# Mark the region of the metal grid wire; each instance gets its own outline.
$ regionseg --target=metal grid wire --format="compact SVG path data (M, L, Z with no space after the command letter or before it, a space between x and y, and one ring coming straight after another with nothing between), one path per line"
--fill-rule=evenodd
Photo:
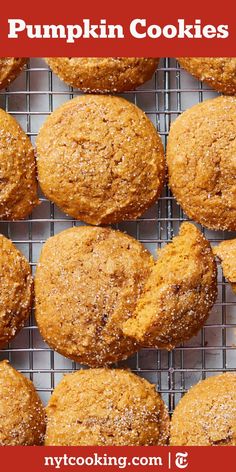
M171 412L183 393L200 379L225 371L236 370L236 299L230 287L223 278L220 267L218 265L218 299L206 324L199 334L183 345L170 352L153 349L144 349L119 365L129 367L135 372L156 384ZM136 104L145 111L159 131L165 146L171 122L185 109L216 94L181 70L174 59L165 58L161 60L155 77L136 91L123 94L124 97ZM33 143L41 125L49 114L58 106L80 92L68 87L51 73L42 59L31 59L26 69L6 91L0 92L0 106L16 118L30 137ZM82 367L52 351L43 341L39 333L32 314L28 324L6 349L0 351L0 359L8 358L13 365L33 381L44 402L47 403L53 389L64 373ZM13 222L0 222L0 232L10 238L28 259L34 272L42 245L47 238L70 226L82 224L64 215L41 194L41 205L36 208L28 220ZM170 190L166 187L160 200L137 221L124 222L116 227L137 238L154 254L156 250L166 244L178 231L180 223L187 219L171 194ZM202 228L207 238L214 244L223 239L235 237L232 233L208 231Z

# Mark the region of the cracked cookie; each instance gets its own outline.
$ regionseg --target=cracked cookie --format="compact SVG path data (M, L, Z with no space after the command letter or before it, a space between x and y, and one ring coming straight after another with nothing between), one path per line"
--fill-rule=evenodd
M3 57L5 58L0 58L0 89L4 88L10 85L11 82L15 80L15 79L19 74L23 68L27 61L27 58L21 58Z
M236 239L231 239L233 240L228 240L221 242L217 247L216 245L213 249L214 254L218 257L221 262L223 272L224 276L230 283L234 292L236 293Z
M232 95L236 93L236 57L185 57L183 58L177 58L181 66L188 72L198 79L205 82L218 91L222 92L225 94L232 94Z
M123 325L124 335L133 337L141 345L171 350L177 345L195 335L203 325L207 318L216 298L217 288L216 265L210 244L196 227L189 223L182 223L179 235L173 238L172 242L168 244L158 252L158 258L151 271L138 302L134 314Z
M6 238L2 235L0 235L0 348L4 347L9 342L13 339L18 332L23 326L29 315L32 303L33 293L33 279L31 275L30 267L28 262L25 258L9 239Z
M94 225L115 223L124 220L137 218L156 201L162 189L164 178L164 154L162 142L153 125L141 110L131 103L119 97L99 95L89 95L78 97L66 103L52 113L40 130L37 140L37 156L39 180L42 189L46 196L68 215Z
M81 363L93 366L100 366L115 362L126 358L138 349L136 341L124 336L121 329L122 323L131 316L135 308L136 303L153 264L152 256L140 243L130 236L108 228L102 228L82 226L66 230L49 239L43 247L35 277L36 311L36 319L41 333L46 342L54 349L63 355Z
M170 444L173 446L236 446L236 377L235 373L225 373L218 376L211 377L201 381L190 389L179 402L173 414L171 424Z
M0 108L0 219L13 220L22 219L29 215L33 209L39 202L37 194L36 168L33 148L29 139L15 119Z
M166 445L169 434L169 416L165 405L159 394L155 390L154 385L126 370L91 369L87 370L81 370L65 376L55 389L49 401L47 408L47 425L45 446L104 446L125 446Z
M92 92L96 93L101 92L122 92L134 89L150 79L155 72L158 62L158 58L139 58L117 57L96 58L64 57L55 57L45 59L53 71L62 80L72 86L87 92Z
M39 397L31 381L18 372L5 360L0 363L0 446L26 446L41 445L44 439L45 427L45 415L43 406Z
M172 125L170 131L167 147L167 161L169 176L169 184L174 195L186 214L191 218L209 229L236 231L236 97L221 96L217 98L205 101L192 107L180 115Z

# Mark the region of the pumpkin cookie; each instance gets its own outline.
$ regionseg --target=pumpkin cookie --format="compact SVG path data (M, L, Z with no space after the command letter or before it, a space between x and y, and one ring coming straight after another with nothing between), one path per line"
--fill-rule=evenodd
M204 226L216 230L236 230L236 105L236 97L231 97L222 96L196 105L184 112L171 126L167 147L167 160L170 186L176 198L188 216Z
M155 391L155 387L145 380L125 370L92 369L78 371L72 374L66 375L55 389L47 407L47 414L48 418L45 445L50 446L104 446L125 446L166 445L169 432L169 418L166 407L159 394Z
M0 446L29 446L42 444L45 431L45 415L42 403L31 381L26 378L20 373L15 370L6 360L0 363Z
M178 58L180 65L187 71L195 77L200 80L205 82L218 91L222 92L225 94L236 94L236 58L234 57L189 57L185 57L183 58Z
M217 291L216 266L213 254L209 243L195 226L189 223L182 223L179 235L173 238L172 242L158 252L158 259L153 267L142 294L139 299L134 314L124 323L123 328L124 335L134 337L138 343L147 346L161 348L172 349L178 344L189 339L198 332L206 320L216 298Z
M11 220L22 219L29 215L33 209L39 202L37 195L36 168L33 148L29 139L14 118L0 108L0 219Z
M37 140L38 171L41 188L47 197L54 202L66 213L73 217L96 225L113 223L127 219L134 219L141 215L159 196L163 185L164 175L164 154L161 140L153 125L143 112L134 105L119 97L89 95L78 97L64 104L48 118L39 133Z
M15 80L15 79L19 74L23 68L27 61L27 58L18 58L6 57L4 58L0 58L0 89L4 88L10 85L11 82Z
M212 377L200 382L189 390L180 401L175 410L172 417L170 444L173 446L236 446L236 375L231 373L227 373Z
M4 347L18 332L23 326L29 315L32 303L33 291L33 280L31 274L29 263L21 253L16 248L10 240L1 235L0 236L0 348Z
M227 240L222 242L217 246L213 248L213 251L216 256L220 259L222 266L224 276L230 283L234 292L236 293L236 239L231 239L233 240Z
M64 57L55 57L45 59L53 71L59 78L68 84L84 91L97 93L98 92L122 92L134 89L150 79L154 73L158 63L158 59L150 58L107 57L105 58L84 58L76 57L72 58Z
M123 336L121 328L123 322L131 316L135 308L136 303L153 264L153 260L151 256L138 241L118 231L109 229L83 226L72 228L64 231L49 239L44 245L36 272L35 281L36 303L36 319L42 336L51 347L65 356L91 366L100 366L126 358L138 349L136 342Z

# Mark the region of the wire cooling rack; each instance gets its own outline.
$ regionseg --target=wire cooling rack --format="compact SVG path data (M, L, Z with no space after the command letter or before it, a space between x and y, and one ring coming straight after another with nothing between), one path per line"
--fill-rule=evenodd
M199 334L183 345L170 352L153 349L144 349L119 365L126 366L157 385L171 413L184 392L199 380L221 372L236 370L236 298L231 289L224 279L218 265L218 299L206 324ZM204 86L182 70L174 59L161 59L156 75L136 91L122 95L136 104L145 111L159 131L166 146L170 125L183 110L207 98L213 97L217 94ZM51 73L42 59L31 59L26 69L8 89L0 92L0 106L14 116L21 124L34 144L39 128L49 114L58 106L80 92L68 87ZM8 358L14 367L18 369L32 380L44 402L47 403L53 389L64 373L72 371L82 367L52 351L43 341L39 333L32 313L28 324L7 348L0 351L0 359ZM32 214L28 220L13 222L0 222L0 232L10 238L29 260L34 274L38 258L43 244L47 238L66 228L81 224L64 215L41 194L41 204ZM166 244L178 231L181 222L187 219L166 186L159 201L137 221L124 222L116 227L139 239L154 255L156 250ZM235 237L234 233L208 231L201 228L213 245L223 239Z

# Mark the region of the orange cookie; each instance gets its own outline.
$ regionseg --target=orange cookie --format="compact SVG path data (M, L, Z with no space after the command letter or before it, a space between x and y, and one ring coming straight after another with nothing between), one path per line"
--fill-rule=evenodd
M188 217L208 228L218 230L227 230L232 231L236 230L236 107L236 97L221 96L196 105L181 114L171 126L167 147L167 160L169 176L169 184L174 195Z
M170 443L173 446L236 446L236 375L229 373L224 374L212 377L200 382L189 390L179 402L172 416Z
M123 335L121 327L124 321L130 317L135 309L136 304L153 264L153 260L151 256L138 241L131 237L118 231L102 228L83 226L66 230L47 240L42 251L35 278L36 306L36 319L42 336L51 347L63 355L81 363L96 367L116 362L127 357L135 352L138 348L136 341Z
M31 275L30 267L28 262L25 258L9 239L6 238L2 235L0 235L0 348L4 347L9 342L13 339L18 332L24 325L30 313L33 295L33 279Z
M223 271L225 278L227 278L231 285L234 292L236 293L236 239L231 239L233 240L227 240L222 242L217 246L213 247L214 254L220 259Z
M26 446L41 445L44 439L45 427L45 415L43 406L39 397L31 381L26 378L20 373L15 370L6 360L0 363L0 446Z
M200 80L205 82L218 91L222 92L225 94L232 94L232 95L236 93L236 57L185 57L183 58L178 58L180 65L187 71Z
M108 57L101 58L59 57L54 57L46 59L53 72L59 76L63 81L72 86L87 92L104 92L121 92L135 89L151 78L155 71L158 63L158 59L150 58Z
M10 85L11 82L15 80L15 79L19 74L23 68L27 61L27 58L18 58L6 57L4 58L0 58L0 89L4 88Z
M216 266L213 254L209 243L195 226L189 223L183 223L178 236L174 237L171 243L167 245L158 252L158 258L145 285L143 292L138 300L135 312L123 325L123 331L126 336L131 336L140 344L152 347L172 349L178 344L189 339L198 332L206 320L216 298L217 292Z
M36 168L34 154L34 150L29 139L15 119L0 108L0 219L11 220L23 219L29 215L35 206L39 204L37 193Z
M39 182L43 191L47 197L58 205L64 212L77 219L96 225L113 223L137 218L156 201L162 190L164 178L164 154L162 142L152 123L141 110L131 103L119 97L99 95L88 95L78 97L67 102L52 113L40 130L37 140L37 155Z

